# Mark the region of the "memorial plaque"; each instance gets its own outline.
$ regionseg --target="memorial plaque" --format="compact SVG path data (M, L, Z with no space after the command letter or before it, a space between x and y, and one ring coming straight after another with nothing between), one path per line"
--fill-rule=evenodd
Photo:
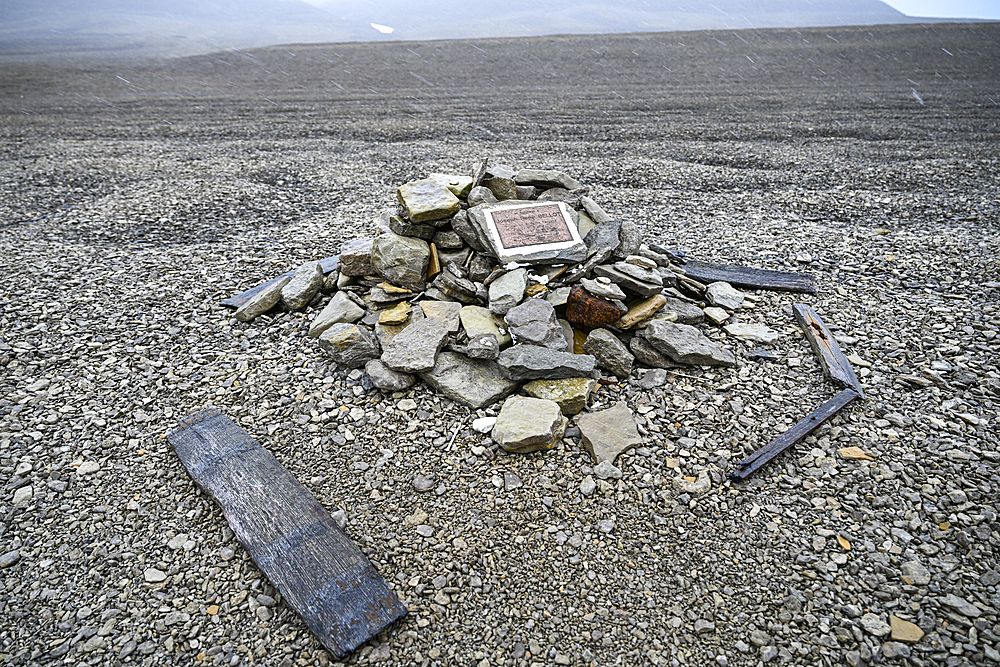
M586 255L586 247L564 202L560 202L502 204L485 209L484 215L491 244L499 260L504 263L511 262L540 263L561 261L572 262L582 261Z

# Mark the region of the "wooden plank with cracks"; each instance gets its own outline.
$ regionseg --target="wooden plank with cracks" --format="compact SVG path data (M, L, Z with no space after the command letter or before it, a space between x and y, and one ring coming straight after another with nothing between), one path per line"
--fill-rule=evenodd
M850 388L843 390L790 428L753 453L737 465L735 469L729 473L729 479L736 481L744 481L761 468L793 445L800 441L844 407L860 396L857 392Z
M814 309L805 304L798 303L793 305L794 317L803 329L812 348L819 358L824 373L828 378L844 387L852 388L862 399L866 396L851 364L844 356L838 345Z
M221 305L234 308L239 308L264 289L280 280L286 276L291 277L295 271L294 269L283 274L247 290L222 301ZM336 269L338 265L339 255L336 255L320 260L320 265L325 275Z
M735 287L746 289L756 289L817 294L817 287L814 277L808 274L793 272L785 272L733 265L729 265L687 260L680 269L687 277L706 284L718 281L727 282Z
M239 426L214 409L209 409L186 418L167 437L194 481L219 504L231 528L254 561L321 642L337 658L343 658L406 614L407 610L362 552L357 548L318 501L274 457Z

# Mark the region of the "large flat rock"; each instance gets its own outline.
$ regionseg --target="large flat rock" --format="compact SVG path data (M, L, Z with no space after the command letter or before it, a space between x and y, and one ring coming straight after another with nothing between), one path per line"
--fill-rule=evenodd
M516 391L521 384L505 376L496 362L487 360L474 360L456 352L440 352L433 368L418 375L421 379L433 388L450 399L476 409L488 406Z

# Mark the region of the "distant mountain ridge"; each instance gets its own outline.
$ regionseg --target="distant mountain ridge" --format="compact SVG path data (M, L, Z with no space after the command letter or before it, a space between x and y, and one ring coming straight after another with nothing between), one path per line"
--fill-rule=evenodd
M618 0L580 5L570 0L510 0L505 3L473 3L463 0L309 0L207 0L0 0L0 55L78 54L184 55L288 43L412 40L717 29L851 25L912 22L910 18L878 0L715 0L709 3L695 0ZM392 34L383 34L372 28L372 22L394 28Z

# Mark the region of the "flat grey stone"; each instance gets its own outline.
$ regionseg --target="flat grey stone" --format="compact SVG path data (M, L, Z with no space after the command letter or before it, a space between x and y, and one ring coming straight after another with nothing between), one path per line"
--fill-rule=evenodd
M864 614L860 619L860 623L867 633L880 637L889 634L891 630L891 626L878 615L870 612Z
M623 476L621 469L614 465L613 462L607 459L603 459L595 466L594 473L600 480L621 479Z
M425 316L431 319L436 319L445 324L449 333L457 333L460 328L460 313L463 307L461 303L453 302L423 300L418 303Z
M430 256L430 248L427 242L419 239L402 236L391 232L386 232L375 238L372 243L371 262L375 273L393 284L416 291L423 290Z
M517 344L537 345L557 350L566 351L566 340L565 333L557 320L554 308L548 301L538 298L531 298L520 304L509 309L505 316L505 321L509 328L513 341Z
M639 281L663 287L663 279L658 271L640 266L635 264L623 261L619 261L614 263L613 267L614 269Z
M929 584L931 580L931 574L927 568L917 561L909 561L901 565L901 574L912 579L913 584L921 586Z
M396 215L392 215L389 219L388 225L390 230L399 235L417 238L427 241L431 240L437 232L437 228L430 224L409 222Z
M280 300L282 288L291 280L291 276L287 276L266 287L244 304L238 308L235 314L236 319L241 322L247 322L268 311L278 304Z
M578 355L533 345L514 345L502 351L497 361L511 380L522 381L538 379L553 379L588 376L593 372L597 361L592 355Z
M0 569L3 569L11 567L19 562L21 557L19 550L12 550L0 556Z
M940 598L941 603L964 616L972 618L977 618L983 613L977 606L965 599L953 594L948 594Z
M374 270L371 261L372 238L362 238L348 241L342 245L338 263L339 272L344 277L374 275ZM342 286L338 281L338 287Z
M327 305L314 319L308 331L310 337L316 338L333 325L339 323L354 323L365 315L366 311L355 303L346 293L338 291L333 296Z
M620 221L612 220L597 223L587 234L584 240L588 250L587 257L599 263L610 257L620 244L619 234L621 227Z
M470 222L467 211L462 210L453 217L451 221L452 229L474 250L478 253L484 252L486 247L478 234L476 227Z
M631 354L626 346L612 333L605 329L594 329L587 337L583 345L583 350L595 357L597 365L613 373L620 378L626 378L630 376L635 357Z
M460 201L447 187L433 179L422 179L404 184L397 189L397 198L401 205L406 209L407 215L411 222L420 223L449 218L457 213L460 208Z
M667 375L665 370L661 368L652 368L647 370L639 379L637 384L642 388L648 390L663 386L667 380Z
M439 250L459 250L463 248L465 244L464 239L455 230L438 230L433 236L431 240Z
M642 236L641 231L636 224L628 220L622 220L619 232L619 245L613 253L614 256L623 259L637 252L642 241Z
M676 322L680 324L686 324L691 325L701 323L705 317L704 311L697 305L669 296L665 296L666 302L659 312L662 313L672 312L676 314Z
M524 453L551 448L562 438L567 422L555 401L521 396L511 396L505 400L498 415L496 423L491 433L492 438L506 451Z
M610 300L625 300L627 295L615 284L606 278L598 279L591 279L583 278L579 282L587 292L595 297Z
M433 369L419 374L420 378L433 388L450 399L476 409L488 406L516 391L520 384L506 377L496 362L485 360L475 360L455 352L440 352Z
M426 318L408 326L388 343L381 356L382 362L392 370L407 373L417 373L433 369L437 355L443 346L448 335L447 325L438 319Z
M705 292L706 300L711 304L729 310L736 310L741 307L744 299L744 294L738 290L732 287L728 282L718 281L708 285Z
M728 366L735 365L735 357L731 352L723 348L703 335L699 330L692 326L654 320L645 330L645 337L653 347L679 363L698 365L721 365Z
M365 371L374 386L379 389L386 392L401 391L414 385L417 378L413 375L408 373L395 371L386 366L380 359L371 359L365 365Z
M520 268L508 272L492 282L489 287L489 309L493 314L504 315L524 298L524 293L527 286L527 269Z
M447 188L457 197L462 198L468 195L473 183L472 177L464 175L437 173L430 173L427 178L436 181Z
M678 364L669 357L653 347L643 336L637 335L630 340L629 347L631 351L642 365L654 368L664 369L677 368Z
M580 430L583 443L596 464L606 460L613 464L622 452L641 444L642 440L638 432L635 419L624 401L619 401L610 408L596 412L579 414L576 419L577 426Z
M624 289L645 297L651 296L660 293L663 285L644 282L620 271L611 266L603 265L598 265L593 268L594 275L607 278Z
M560 187L569 190L574 190L582 187L582 184L573 178L560 171L552 170L528 169L521 169L515 174L514 179L515 183L519 185L530 185L545 188Z
M295 311L304 309L319 291L324 281L323 271L319 261L309 261L298 267L292 277L281 289L281 300L288 309Z
M595 223L599 225L604 222L611 220L611 218L596 201L589 197L581 197L581 205L587 214Z
M500 333L500 325L507 326L500 317L493 314L486 308L479 306L464 306L460 312L460 319L463 329L470 338L487 333L495 336L501 348L511 345L511 338L509 333Z
M399 325L394 325L375 322L374 327L376 336L381 349L385 349L390 342L392 340L409 326L425 318L422 308L419 305L412 308L409 320ZM380 318L380 313L375 315Z
M497 204L499 201L492 191L488 188L484 186L478 186L471 189L467 200L470 207L474 207L484 205Z
M742 339L765 344L769 344L774 342L780 338L781 334L777 331L764 324L756 323L735 323L724 326L724 330L728 334Z
M474 359L481 359L494 360L498 358L500 350L496 336L492 334L487 333L471 337L468 343L461 351L467 356Z
M332 326L319 336L320 347L339 365L349 368L355 368L363 366L370 360L379 357L379 347L374 334L365 327L356 324L340 323Z

